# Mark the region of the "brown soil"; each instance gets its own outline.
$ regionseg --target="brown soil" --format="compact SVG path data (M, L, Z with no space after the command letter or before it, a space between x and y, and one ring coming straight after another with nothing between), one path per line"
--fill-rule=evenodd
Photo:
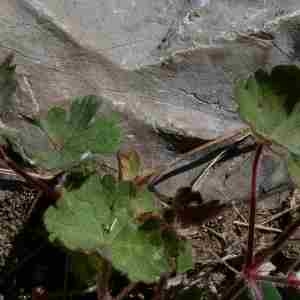
M239 272L244 262L244 256L247 245L247 226L240 223L247 223L248 215L248 203L238 206L233 206L225 210L218 216L201 225L188 227L180 229L180 233L192 241L194 261L196 262L196 268L190 275L184 278L185 284L190 285L196 285L201 288L209 288L210 292L217 297L228 278L228 274L235 275L222 261L226 261L230 266L235 267ZM292 195L286 198L281 207L274 209L258 208L257 213L256 224L265 227L256 229L256 250L261 250L271 245L284 227L295 218L296 210L292 211L272 220L270 220L285 209L292 208L300 204L300 191L295 191ZM276 268L276 273L282 271L283 273L287 271L287 264L293 264L300 256L300 230L298 230L283 249L277 256L281 256L279 260L275 258L272 262Z

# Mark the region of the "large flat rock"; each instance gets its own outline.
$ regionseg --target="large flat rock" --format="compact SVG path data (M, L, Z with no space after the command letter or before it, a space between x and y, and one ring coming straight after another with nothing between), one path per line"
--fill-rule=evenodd
M172 1L162 0L146 1L113 1L3 0L0 4L0 37L0 58L12 50L16 55L20 82L33 107L45 107L52 103L77 95L93 93L104 96L119 110L128 112L146 124L171 132L198 137L202 139L212 139L230 130L243 126L236 113L232 93L232 83L237 79L262 66L293 62L299 57L298 25L300 4L296 1L196 1ZM270 35L252 35L262 30L267 31Z

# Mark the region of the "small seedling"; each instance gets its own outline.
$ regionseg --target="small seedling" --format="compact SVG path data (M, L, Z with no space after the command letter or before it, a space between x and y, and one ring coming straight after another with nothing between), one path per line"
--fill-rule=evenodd
M264 147L268 147L273 151L280 154L287 162L290 175L296 184L300 183L300 100L300 70L297 66L291 65L274 67L270 74L264 71L260 70L246 80L243 80L238 83L235 92L241 118L249 124L256 139L258 145L253 162L251 188L251 192L249 224L247 254L243 272L243 276L256 298L257 299L280 299L279 295L270 283L272 277L266 278L260 275L259 270L264 261L268 259L278 251L300 224L300 219L298 219L286 229L270 249L266 250L262 253L254 255L254 231L255 225L257 177L260 159L261 159ZM280 281L288 285L300 286L300 280L290 280L295 277L290 274L285 278L280 278ZM267 280L269 283L258 289L257 280Z
M98 297L104 293L111 295L108 287L111 267L124 274L133 282L155 283L159 281L162 275L178 272L184 272L192 268L191 245L183 238L178 236L173 229L164 222L161 210L154 204L154 196L147 188L147 183L153 172L142 172L140 157L136 151L118 152L119 178L109 175L99 176L96 171L97 158L102 155L115 153L120 145L121 133L116 116L105 117L97 115L100 99L94 96L74 98L68 111L60 107L50 108L45 117L38 116L30 117L22 115L22 119L28 124L34 135L28 131L2 126L1 133L0 159L2 163L19 175L29 184L43 193L41 200L51 204L45 212L44 221L50 240L73 253L72 258L80 257L80 262L84 259L88 264L92 261L97 261L99 277L107 279L98 281ZM47 171L48 177L43 176Z

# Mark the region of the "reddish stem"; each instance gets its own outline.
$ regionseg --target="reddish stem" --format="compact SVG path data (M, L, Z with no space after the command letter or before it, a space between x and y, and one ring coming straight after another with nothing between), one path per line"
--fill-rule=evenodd
M32 289L32 294L31 292L32 300L47 300L49 299L48 295L48 291L42 286L38 286L33 288Z
M116 296L114 300L121 300L125 298L133 289L135 289L138 283L136 282L132 282L134 283L131 283L127 286Z
M49 186L46 182L38 178L36 178L32 176L27 173L21 168L12 160L7 156L4 149L0 145L0 158L5 165L12 170L18 175L25 179L26 182L32 186L32 187L37 188L43 192L46 196L54 202L58 199L60 195L58 191L56 191L53 187Z
M260 251L260 252L256 257L256 269L264 262L270 260L277 253L281 250L288 240L289 238L296 230L300 225L300 215L297 219L284 230L273 244L268 248L264 250ZM235 282L235 284L229 290L222 298L222 300L232 300L237 298L240 294L244 288L244 279L240 279ZM292 276L289 280L290 284L291 284L293 280ZM243 277L245 277L246 274L245 273ZM253 273L253 267L252 270L250 269ZM256 276L259 274L255 274Z
M111 277L112 271L112 267L111 263L106 260L105 259L103 266L103 270L100 272L99 273L97 277L97 300L113 300L113 298L110 292L109 287L109 282Z
M259 275L260 274L256 275L256 280L270 282L277 284L281 284L286 286L299 287L300 285L300 280L294 274L290 274L286 277L273 276Z
M245 272L249 272L254 263L254 239L255 227L256 207L257 201L256 197L257 179L259 164L260 157L263 149L263 145L259 144L257 147L255 154L254 160L252 166L251 190L250 210L249 217L248 243L247 248L247 253L245 267Z

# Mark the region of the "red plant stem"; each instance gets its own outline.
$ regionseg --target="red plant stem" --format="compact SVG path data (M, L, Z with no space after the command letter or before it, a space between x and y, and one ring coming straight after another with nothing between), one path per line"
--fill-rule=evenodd
M248 241L247 249L247 253L245 266L245 270L249 270L249 267L253 266L254 260L254 255L253 257L254 249L254 239L255 227L256 207L257 201L256 197L257 179L259 163L260 157L263 149L263 145L259 144L257 147L255 154L254 160L252 166L251 190L250 208L249 219Z
M36 178L28 174L6 155L5 150L0 145L0 158L7 166L9 168L15 172L18 175L25 179L26 182L32 186L39 189L46 195L52 199L52 197L55 201L59 196L58 192L52 189L47 183L42 180L38 178Z
M32 294L31 292L32 300L47 300L49 299L48 295L48 291L42 286L38 286L33 288L32 289Z
M127 286L116 296L114 300L121 300L125 298L133 289L135 289L138 284L138 282L134 282L132 283L131 283Z
M279 252L284 246L288 240L291 235L296 231L299 226L300 228L300 216L281 233L277 239L270 247L259 252L256 256L256 260L259 260L259 264L257 264L257 267L266 261L271 260L271 258ZM236 299L237 295L238 296L245 286L244 285L244 279L238 279L234 284L228 291L221 299L224 300L231 300Z
M286 277L270 276L256 275L256 279L260 281L264 281L271 282L279 284L282 284L286 286L293 286L297 285L300 286L300 280L298 281L295 280L295 281L291 283L289 279L289 277Z
M112 271L112 266L110 262L106 260L104 260L103 265L103 269L102 271L98 273L97 280L97 284L96 282L97 288L96 290L97 294L97 300L113 300L113 298L110 292L109 287L109 282L111 277Z
M257 267L263 263L264 262L269 260L281 250L284 246L288 240L291 235L296 231L299 226L300 228L300 216L282 232L274 243L268 248L261 251L256 255L256 259L259 260L259 264L257 264ZM221 299L224 300L231 300L236 299L236 298L241 292L244 288L244 279L238 279L234 284L228 291Z

